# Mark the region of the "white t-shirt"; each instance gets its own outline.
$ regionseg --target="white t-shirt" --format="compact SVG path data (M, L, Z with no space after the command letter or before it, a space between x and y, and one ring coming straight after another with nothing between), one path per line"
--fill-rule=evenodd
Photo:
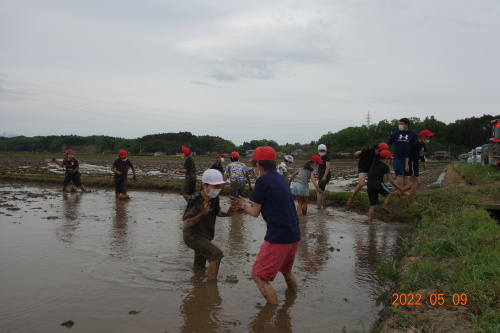
M286 163L284 161L280 163L277 168L277 172L281 174L282 175L283 175L288 172L288 168Z

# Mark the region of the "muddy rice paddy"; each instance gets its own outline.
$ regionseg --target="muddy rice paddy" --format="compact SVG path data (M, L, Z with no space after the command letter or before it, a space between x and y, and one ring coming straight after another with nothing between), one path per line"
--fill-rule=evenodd
M300 219L302 239L294 267L299 286L298 293L289 293L281 275L273 283L281 303L277 306L266 305L249 274L265 233L265 221L242 214L218 219L214 242L220 246L224 253L217 283L208 283L204 273L194 271L185 263L192 262L193 251L184 245L180 225L185 202L181 195L151 191L130 191L131 201L116 201L112 189L93 189L93 193L61 193L59 185L27 184L5 180L0 182L0 293L0 327L2 332L88 332L349 332L368 330L377 318L391 284L375 271L384 260L394 256L400 239L408 230L408 224L376 222L372 225L366 224L366 215L331 207L319 212L311 204L308 216ZM174 161L162 168L152 163L135 163L143 177L163 177L180 164ZM31 158L23 166L35 173L60 172L42 158L37 165ZM84 166L105 166L101 163L80 159L82 171L85 178ZM1 172L9 172L5 158L0 158ZM224 210L229 207L225 196L222 200ZM19 167L22 160L17 159L11 165ZM342 177L357 171L351 167ZM347 191L351 185L342 186Z

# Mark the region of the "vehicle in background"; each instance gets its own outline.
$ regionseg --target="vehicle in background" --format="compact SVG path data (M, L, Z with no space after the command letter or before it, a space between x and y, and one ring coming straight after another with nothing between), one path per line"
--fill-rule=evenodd
M468 152L467 162L468 164L472 164L473 162L473 151L469 151L471 152Z
M473 163L480 163L481 161L482 146L479 146L472 150L473 154Z

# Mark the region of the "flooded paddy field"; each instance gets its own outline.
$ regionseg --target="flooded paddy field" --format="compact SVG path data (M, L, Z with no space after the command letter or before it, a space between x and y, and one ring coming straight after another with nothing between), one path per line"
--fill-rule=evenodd
M185 175L173 173L175 169L183 167L183 160L179 157L155 157L131 156L130 158L134 164L139 180L182 180ZM0 156L0 173L18 173L42 175L64 175L63 169L53 162L51 156ZM357 160L339 162L333 159L332 164L332 179L326 187L326 191L343 192L351 192L358 182L358 175ZM84 185L86 176L114 178L111 169L114 157L93 157L77 155ZM433 185L444 170L443 166L434 167L431 162L427 171L420 170L421 187ZM209 168L215 159L204 157L194 157L197 168L198 179L201 179L202 172ZM288 168L290 173L302 167L304 161L297 161ZM242 161L250 167L250 163L243 157ZM250 178L255 177L251 171ZM225 166L230 162L226 161Z
M400 237L408 231L406 224L376 222L372 225L366 224L366 216L333 208L318 212L312 204L309 208L310 215L300 220L302 238L294 267L299 287L298 293L289 293L281 275L273 283L281 303L277 306L267 305L251 278L250 271L265 234L265 224L262 219L243 214L217 220L215 242L224 252L217 283L207 283L205 275L193 271L187 262L192 262L193 252L182 242L181 219L186 203L180 195L158 192L130 191L131 201L116 201L112 190L96 190L91 193L61 193L59 186L0 182L0 296L0 326L3 332L67 332L69 327L72 332L341 332L367 331L376 319L385 299L382 295L392 284L377 274L376 267L383 261L394 256ZM229 207L225 196L221 201L224 211Z

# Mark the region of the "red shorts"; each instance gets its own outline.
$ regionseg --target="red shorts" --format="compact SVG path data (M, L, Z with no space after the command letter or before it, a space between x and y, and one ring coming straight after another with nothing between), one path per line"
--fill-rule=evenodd
M299 241L289 244L275 244L264 241L257 256L257 257L252 269L252 274L257 276L266 281L273 281L279 271L284 274L288 274L291 272L297 250L299 245Z

